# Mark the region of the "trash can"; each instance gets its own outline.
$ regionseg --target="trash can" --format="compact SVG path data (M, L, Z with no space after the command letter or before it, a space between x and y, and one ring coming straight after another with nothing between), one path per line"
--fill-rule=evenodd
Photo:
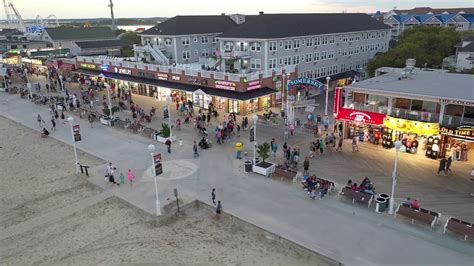
M381 197L377 197L375 201L376 201L376 206L375 211L379 213L385 211L386 207L387 200Z
M246 161L244 162L245 172L252 172L252 162L250 161Z
M378 197L384 198L386 201L385 208L388 208L389 207L389 203L390 197L388 194L382 193L383 194L379 194Z

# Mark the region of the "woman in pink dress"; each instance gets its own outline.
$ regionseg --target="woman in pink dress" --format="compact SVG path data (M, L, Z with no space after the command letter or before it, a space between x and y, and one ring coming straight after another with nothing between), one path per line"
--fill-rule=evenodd
M132 186L132 183L135 178L135 176L131 169L129 169L128 172L127 177L129 181L131 186Z

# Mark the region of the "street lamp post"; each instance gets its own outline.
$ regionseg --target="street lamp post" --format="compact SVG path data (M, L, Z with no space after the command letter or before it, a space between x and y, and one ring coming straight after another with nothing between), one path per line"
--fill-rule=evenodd
M169 94L166 99L167 101L168 117L168 122L170 131L170 135L169 137L171 142L172 133L171 116L171 112L170 108L171 104L171 97Z
M109 116L112 120L112 106L111 101L110 90L109 86L106 86L108 101Z
M325 115L327 118L328 114L328 107L329 91L329 84L331 79L328 75L328 77L326 77L327 86L326 87L325 104Z
M76 146L75 142L76 143L74 136L74 131L73 126L74 118L72 117L68 117L68 119L67 119L70 125L71 130L71 134L73 143L73 146L75 158L75 165L76 173L80 172L79 171L78 159Z
M402 145L402 142L398 140L394 142L394 145L396 150L396 154L393 172L392 173L392 182L391 197L389 201L389 214L393 214L394 212L394 195L396 184L396 178L398 165L399 157L399 151Z
M156 202L156 214L157 216L161 216L161 212L160 203L158 195L158 193L157 178L155 168L154 155L155 147L153 144L149 144L147 148L150 153L152 162L152 173L154 181L155 188Z
M63 92L66 90L64 89L63 76L61 75L59 75L59 79L61 88L61 91Z
M253 163L255 166L256 162L256 155L257 139L257 134L256 136L257 130L257 125L258 117L259 116L255 115L253 117L254 127L253 125L254 135L254 142L253 159Z
M32 100L31 84L29 80L28 74L28 70L25 68L24 72L27 82L27 87L29 91L30 100L31 98Z

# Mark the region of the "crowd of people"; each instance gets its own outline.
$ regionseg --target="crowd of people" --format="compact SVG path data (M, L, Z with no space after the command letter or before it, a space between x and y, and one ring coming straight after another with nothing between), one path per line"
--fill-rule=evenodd
M375 194L375 188L373 184L368 177L365 177L361 183L359 185L351 180L351 179L347 181L346 187L350 188L355 191L358 191L366 193L373 195Z

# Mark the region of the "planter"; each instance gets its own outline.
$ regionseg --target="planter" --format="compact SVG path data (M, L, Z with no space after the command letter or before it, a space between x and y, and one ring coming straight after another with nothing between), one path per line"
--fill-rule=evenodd
M175 142L176 141L176 137L177 136L173 135L169 138L167 138L163 137L158 134L155 134L155 139L156 141L164 144L167 140L168 139L172 140L171 141L171 142Z
M254 165L253 164L252 171L254 172L268 177L272 173L274 172L276 166L277 165L272 163L266 162L260 162Z
M110 126L111 124L111 120L108 118L100 118L100 123L104 125Z

